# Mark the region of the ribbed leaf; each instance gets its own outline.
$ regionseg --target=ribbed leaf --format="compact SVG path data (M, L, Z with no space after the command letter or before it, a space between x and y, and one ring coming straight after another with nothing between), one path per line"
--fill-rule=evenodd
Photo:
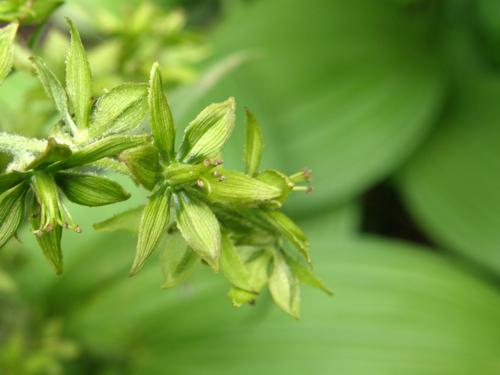
M68 104L68 98L63 87L57 78L40 57L33 56L31 60L37 74L47 94L52 100L66 125L70 128L74 135L77 133L77 129L69 111Z
M32 179L32 187L36 197L37 201L41 208L38 221L41 225L37 229L41 231L50 230L50 228L54 228L57 224L62 225L59 208L60 202L59 192L53 175L45 171L41 170L35 172Z
M21 184L7 191L0 195L0 248L13 236L14 236L24 219L25 198L26 192L28 188L26 184Z
M298 278L293 273L282 254L276 251L273 256L272 270L269 279L269 289L276 304L283 310L296 319L300 319L300 290Z
M495 99L500 95L500 82L497 77L490 76L480 77L474 76L474 81L462 80L454 95L450 98L447 115L442 117L437 130L432 135L429 140L408 163L398 176L399 184L404 199L414 217L429 236L444 248L461 253L500 274L500 159L497 154L500 149L500 109Z
M172 288L184 282L194 270L199 260L199 256L191 249L187 245L181 234L177 232L172 234L167 234L166 243L160 254L160 263L164 279L162 286L162 288Z
M226 101L221 103L212 104L205 108L189 125L186 129L180 151L180 156L184 161L200 160L217 156L228 139L231 134L234 127L235 117L235 103L234 98L230 98Z
M62 190L66 197L71 201L78 204L93 207L101 206L115 203L127 200L131 196L119 184L107 178L99 176L82 174L58 172L55 176L58 187Z
M139 229L138 239L135 258L131 269L129 275L135 275L143 266L148 257L151 255L158 245L160 238L165 232L170 221L170 207L171 195L170 190L160 189L150 197L142 213Z
M281 194L281 190L276 187L244 174L236 171L222 169L218 169L217 177L212 175L207 179L210 186L208 196L211 201L221 203L228 203L236 205L256 205L263 202L279 198Z
M172 160L174 155L175 139L175 125L170 108L163 90L163 86L159 69L159 66L156 62L151 69L149 96L150 120L150 124L155 141L155 143L164 159L168 161Z
M221 252L221 234L219 224L215 216L210 209L204 202L189 196L183 192L174 194L174 204L176 212L177 226L188 245L218 273L219 267L219 263Z
M14 54L14 40L18 27L18 23L14 22L0 29L0 84L9 73L12 67Z
M258 171L260 164L262 155L263 145L263 139L262 132L260 126L255 117L249 110L246 110L247 121L246 126L246 142L245 155L246 173L250 175L254 175Z
M90 121L90 137L98 137L104 134L128 132L136 128L141 124L147 113L147 85L143 84L127 83L116 87L99 98L96 103Z
M91 73L88 59L79 34L73 22L68 17L67 21L70 29L71 38L70 45L66 61L66 84L67 92L70 103L75 115L76 124L81 128L86 128L88 124L91 101L92 90Z
M108 219L98 223L94 224L93 226L96 231L103 232L127 231L133 233L137 233L138 231L144 206L142 206L135 208L131 209L118 214Z

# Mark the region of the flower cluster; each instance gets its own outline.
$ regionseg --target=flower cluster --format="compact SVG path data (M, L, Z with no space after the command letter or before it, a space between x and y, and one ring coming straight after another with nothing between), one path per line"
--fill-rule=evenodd
M100 206L125 200L130 196L115 182L99 175L108 168L129 174L139 184L150 191L150 197L141 212L136 253L130 272L131 276L137 273L157 248L162 247L161 266L165 277L164 288L173 287L185 280L199 263L204 263L223 275L231 284L229 295L235 306L253 302L266 285L277 305L294 317L299 318L300 282L331 292L311 271L309 244L303 232L281 209L291 191L310 191L310 171L304 171L288 176L276 170L259 170L263 144L261 129L255 117L247 110L245 161L245 173L225 168L220 154L235 125L235 102L233 98L206 107L186 128L180 146L175 148L176 128L164 91L159 65L153 63L149 84L123 84L107 92L94 102L91 93L91 71L78 31L69 20L71 41L66 63L66 81L64 87L40 58L33 58L32 63L48 95L52 99L61 119L47 140L36 140L8 134L0 134L0 149L11 153L13 158L6 172L0 175L0 247L14 236L25 219L29 218L40 247L57 273L62 272L61 236L63 227L80 231L65 206L64 199L86 206ZM98 229L115 228L134 212L126 212L97 225ZM151 134L134 134L149 111Z

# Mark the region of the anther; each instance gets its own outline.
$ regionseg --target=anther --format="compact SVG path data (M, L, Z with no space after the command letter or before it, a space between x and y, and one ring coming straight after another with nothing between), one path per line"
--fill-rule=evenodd
M82 231L81 227L78 225L77 225L74 230L75 230L76 233L81 233Z
M209 159L205 159L203 162L203 163L205 167L209 167L211 165L211 161Z
M220 173L217 171L213 171L213 176L217 178L218 177L220 176Z
M215 159L214 161L214 165L218 166L223 164L223 160L221 159Z
M312 193L314 190L315 189L311 186L308 186L306 190L306 193Z
M196 184L199 188L203 188L205 185L203 180L202 179L198 179L196 182Z
M225 176L221 175L218 180L221 182L225 181L226 177L225 179Z

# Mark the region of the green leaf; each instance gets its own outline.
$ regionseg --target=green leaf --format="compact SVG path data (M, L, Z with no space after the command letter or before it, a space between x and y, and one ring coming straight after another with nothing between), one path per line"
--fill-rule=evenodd
M61 246L62 228L60 225L56 225L49 231L38 232L35 236L36 240L42 251L45 257L57 275L62 274L63 270L63 258ZM39 215L32 218L32 228L37 232L41 224Z
M219 262L221 254L221 234L219 224L215 216L208 206L203 202L182 192L174 193L174 205L176 213L177 226L188 245L218 273L219 268Z
M205 108L189 125L186 129L182 144L180 150L180 158L189 162L194 160L197 161L217 156L228 139L231 134L234 127L235 117L235 103L234 98L230 98L224 102L212 104Z
M78 134L78 130L70 114L68 106L68 98L63 87L57 78L40 57L32 56L31 61L40 80L48 96L51 98L55 105L63 120L70 129L74 135Z
M250 279L250 275L245 265L232 241L227 233L223 232L221 239L221 247L220 270L228 281L235 287L248 291L252 291L249 279Z
M297 225L287 216L283 213L279 211L275 210L270 210L261 213L261 216L266 220L279 232L295 246L308 262L311 262L310 253L310 245L305 235L298 225Z
M333 296L333 292L325 284L325 283L316 276L309 267L304 265L293 257L286 254L284 254L286 261L292 272L301 282L322 290L328 295Z
M146 145L131 149L126 150L119 155L119 160L125 163L132 174L133 177L136 182L142 185L149 190L153 190L157 182L160 175L160 170L159 155L157 149L151 144Z
M198 164L192 164L173 162L164 167L164 175L166 180L168 184L172 186L191 185L195 183L201 176L209 171L210 166L207 166L202 163Z
M166 161L170 161L173 159L175 150L175 126L171 111L164 93L162 81L158 63L155 63L151 69L149 97L150 119L150 124L155 141L156 144L161 154Z
M262 155L263 145L263 138L261 128L254 115L247 109L246 112L247 119L246 128L246 140L245 157L246 173L252 176L258 171L260 164Z
M464 78L450 99L446 114L442 116L435 132L403 169L397 178L403 198L412 214L426 234L436 243L449 250L455 251L472 259L500 274L500 160L497 156L500 148L500 128L496 125L500 120L500 109L495 99L500 93L500 80L495 76L474 76L474 81Z
M127 210L99 223L95 223L93 226L96 231L104 232L127 231L133 233L137 233L140 224L142 213L144 210L144 205L139 207Z
M21 184L7 191L0 195L0 248L4 246L9 239L16 234L17 231L24 219L25 197L28 188L26 184Z
M171 193L170 190L160 189L150 197L143 211L139 227L138 239L135 258L129 274L131 276L135 275L143 266L147 259L157 247L161 237L165 232L170 222Z
M313 8L305 1L294 2L293 7L288 0L273 0L249 3L233 9L219 25L211 40L217 47L213 61L245 49L260 51L261 57L253 59L228 74L198 101L194 102L190 112L177 121L188 121L202 104L213 101L229 92L254 111L265 122L266 160L272 160L272 165L284 170L311 167L315 172L315 193L294 196L293 208L296 215L310 213L322 207L338 204L357 196L398 168L426 137L442 107L446 85L438 50L428 43L428 17L422 16L415 20L409 11L386 2L323 0ZM225 148L225 159L241 158L241 143L229 142ZM175 108L183 103L171 102Z
M104 158L116 156L125 150L143 145L144 144L149 141L150 137L146 135L129 136L125 135L112 135L91 143L74 152L70 158L54 166L54 169L64 169L82 166L99 160Z
M27 167L27 169L33 169L59 161L66 160L72 155L72 151L69 146L59 143L53 138L49 138L47 144L46 150L40 155L31 162Z
M132 372L138 374L175 373L230 375L281 374L285 362L293 364L285 370L289 375L317 374L376 375L479 374L496 375L500 355L500 297L496 287L474 276L466 269L429 248L424 248L401 242L372 237L359 240L339 241L328 235L314 238L317 252L322 255L317 267L328 283L334 283L339 298L329 299L313 290L304 289L303 315L299 323L259 303L254 308L236 312L227 311L224 301L217 297L225 289L223 284L206 290L207 278L199 281L199 294L193 293L189 303L184 295L179 295L162 309L155 305L155 313L137 318L137 324L153 317L158 319L140 336L149 342L150 351L147 359L136 363ZM126 284L103 295L85 314L78 327L83 330L104 319L103 312L110 320L137 302L131 301L108 312L114 296L123 295L123 301L128 301L130 286ZM175 358L165 362L165 350L186 336L186 329L196 333L186 344L176 346ZM112 333L111 328L92 341L97 343L105 339ZM260 358L248 366L249 352L252 358ZM335 221L327 221L322 224L327 227L335 225ZM122 340L128 333L122 331ZM184 319L176 321L181 314Z
M125 133L135 129L141 124L146 115L148 109L147 98L148 87L144 84L127 83L116 87L99 98L96 103L90 121L90 135L92 139L107 134Z
M13 62L14 54L14 41L15 37L18 27L18 23L14 22L0 29L0 83L4 80L11 70Z
M273 261L272 270L269 279L269 289L276 304L287 313L296 319L300 319L300 290L298 278L293 273L282 254L277 251L273 253Z
M66 82L68 98L73 109L75 116L76 123L80 128L84 128L88 127L89 114L91 102L92 89L91 73L88 59L79 34L73 22L67 17L67 22L70 28L71 40L66 62Z
M217 176L211 175L207 180L209 184L208 195L209 199L214 202L231 204L236 205L256 205L263 202L272 200L280 196L281 192L278 188L239 172L225 169L217 169Z
M162 249L160 255L160 263L164 279L162 286L162 288L172 288L184 282L192 273L198 263L199 258L197 254L191 249L187 245L180 233L176 232L171 234L167 234L166 244Z
M15 171L4 174L0 174L0 194L4 193L7 190L13 187L18 184L22 181L28 176L26 175L28 174L20 172Z
M57 185L63 192L68 199L73 202L82 205L92 207L102 206L119 202L126 200L130 198L130 194L125 191L119 184L107 178L99 176L84 174L58 172L55 176Z

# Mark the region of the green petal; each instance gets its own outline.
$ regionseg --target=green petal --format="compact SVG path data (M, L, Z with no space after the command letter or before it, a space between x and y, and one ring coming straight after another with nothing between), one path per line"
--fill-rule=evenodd
M252 176L256 173L259 168L261 160L262 155L263 143L263 138L261 129L259 124L253 114L248 110L246 110L247 121L246 126L246 142L245 155L246 173Z
M107 137L83 147L79 150L74 152L72 156L69 159L54 166L54 169L63 169L76 167L91 163L107 157L116 156L124 150L140 146L148 142L150 137L146 135L129 136L123 135L116 135Z
M151 196L143 211L139 227L138 239L135 258L131 269L129 273L130 276L135 275L143 266L148 257L151 255L158 245L160 238L165 232L170 221L170 204L171 194L169 190L161 189Z
M24 218L25 196L28 188L26 184L21 184L3 193L0 197L0 247L4 246L7 241L14 235L22 223Z
M330 288L327 287L324 282L315 275L310 268L302 264L302 263L290 256L285 254L285 258L287 263L295 276L303 283L322 290L327 294L331 296L334 295Z
M285 259L281 253L276 251L273 255L273 266L271 274L269 278L269 289L276 304L283 310L296 319L300 318L300 289L298 279L294 276Z
M12 172L0 175L0 194L4 193L4 192L18 184L24 179L26 178L27 174L15 171Z
M68 145L58 143L54 138L49 138L47 144L45 151L39 156L32 161L27 167L27 169L34 169L41 166L51 164L58 161L66 160L72 155L72 151Z
M14 54L14 40L18 27L18 23L14 22L0 29L0 83L4 80L11 70L13 62Z
M162 250L160 256L160 263L164 279L162 286L162 288L171 288L176 286L183 282L194 271L194 267L198 264L199 257L192 249L188 247L181 234L177 232L172 234L168 234L166 240L166 245Z
M223 146L231 134L234 127L235 117L235 103L234 98L230 98L224 102L212 104L205 108L189 125L186 129L180 152L180 157L186 161L201 160L217 156L220 152Z
M280 196L276 198L280 203L284 203L288 197L289 193L292 191L294 184L289 178L289 177L280 172L276 170L265 170L258 174L257 174L255 178L268 184L275 187L281 191Z
M150 124L155 141L155 143L164 159L168 161L173 160L175 139L175 126L170 108L163 90L163 86L159 69L158 63L155 63L152 68L150 79L149 105L150 111Z
M141 124L147 113L147 85L143 84L127 83L116 87L99 98L96 103L90 121L90 135L92 139L107 134L125 133L136 128Z
M71 36L70 48L66 60L66 84L69 101L74 111L76 123L80 128L86 128L88 125L90 105L91 105L91 73L88 59L79 34L73 22L68 17L67 20L70 30Z
M65 173L61 172L56 174L55 178L58 186L69 200L75 203L91 207L101 206L115 203L127 200L131 196L119 184L107 178L99 176L71 173Z
M137 233L139 226L142 214L144 210L144 205L136 208L125 211L114 216L108 219L93 225L94 229L101 232L127 231L133 233Z
M63 270L63 259L61 245L62 231L62 227L59 225L55 225L53 229L49 231L42 232L38 232L35 236L38 244L42 250L45 257L51 266L54 270L57 275L62 274ZM32 228L36 231L40 226L39 216L34 216L32 219Z
M263 217L278 231L296 247L308 262L312 261L311 260L310 255L310 247L309 242L302 231L290 218L280 211L273 210L261 213L262 217Z
M237 288L249 291L252 290L249 280L250 276L248 271L236 248L229 237L228 233L222 233L222 245L221 250L222 248L220 263L220 267L221 271L228 281Z
M40 204L41 209L39 221L40 227L35 229L42 231L49 230L57 225L57 224L62 225L59 208L60 202L59 192L53 175L45 171L36 171L33 176L32 187L35 193L39 206Z
M176 212L177 225L182 235L189 246L217 272L219 269L219 263L221 251L221 234L219 224L214 214L206 204L196 198L188 196L185 192L174 193L174 204Z
M142 185L148 190L152 190L156 184L160 174L159 154L156 148L151 144L146 145L131 149L126 150L120 154L119 159L126 164L136 182Z
M75 124L70 114L68 106L68 98L62 85L54 74L47 66L43 60L39 57L33 56L31 60L37 74L47 94L52 100L66 125L69 127L74 135L78 132Z
M272 200L280 197L282 191L276 187L249 176L242 173L230 170L217 169L217 177L212 175L207 179L210 186L208 196L211 201L221 203L228 203L236 205L250 205Z

